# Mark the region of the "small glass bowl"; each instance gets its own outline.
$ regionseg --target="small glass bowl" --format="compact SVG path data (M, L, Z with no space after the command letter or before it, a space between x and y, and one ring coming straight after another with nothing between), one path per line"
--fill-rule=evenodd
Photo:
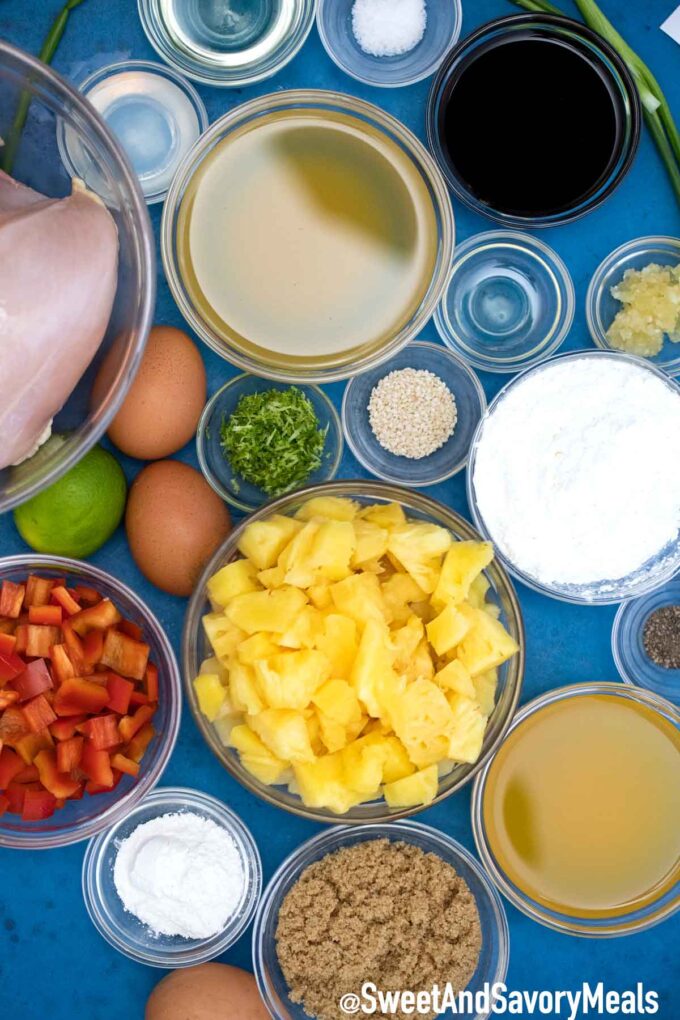
M622 303L611 295L611 288L620 282L626 270L633 269L640 270L651 263L674 266L680 264L680 239L662 236L648 236L629 241L616 249L602 261L592 277L586 296L586 314L589 331L596 346L605 350L615 350L607 339L606 334L616 315L623 307ZM680 343L673 343L666 336L662 350L648 361L671 376L680 376Z
M573 321L575 302L573 283L566 265L550 247L528 234L502 230L487 232L471 237L456 248L450 281L434 316L436 328L446 344L477 369L497 373L517 372L549 358L556 352L568 334Z
M321 40L328 54L341 70L361 82L378 87L395 87L411 85L428 77L436 71L448 51L458 40L462 23L462 12L460 0L429 0L426 7L427 17L425 32L419 43L408 52L394 56L375 56L362 50L354 34L352 24L352 11L355 0L319 0L317 26Z
M218 800L201 792L183 788L163 788L157 790L112 827L91 841L87 846L82 869L82 888L85 905L91 920L101 936L120 952L132 959L150 966L167 969L193 966L213 959L225 951L242 935L252 918L260 897L262 885L262 866L257 846L250 832L236 814ZM218 824L232 836L239 852L246 881L242 897L238 907L222 931L207 939L191 939L154 933L134 915L126 911L114 885L113 870L119 845L141 824L168 813L195 813Z
M626 684L647 689L680 707L680 669L669 669L658 665L648 656L643 643L643 631L648 618L656 610L662 607L680 605L680 577L640 598L629 600L621 604L615 617L612 632L612 652L618 672Z
M435 343L421 341L410 344L386 364L354 377L345 388L342 405L342 421L344 434L350 448L357 459L366 469L384 481L418 487L441 483L465 467L476 428L486 408L486 398L480 382L474 373L458 355ZM406 369L429 370L443 381L454 396L458 415L454 432L444 445L427 457L413 459L393 454L381 446L371 428L368 408L372 390L382 378L391 372Z
M153 720L157 732L142 760L138 778L124 776L111 792L92 795L86 794L79 800L68 800L52 817L41 821L29 822L6 812L0 819L0 846L29 850L46 849L68 845L91 837L127 816L158 782L173 752L179 728L182 704L181 686L178 666L170 643L157 619L137 595L120 581L92 565L65 558L32 553L0 559L0 579L23 583L28 574L35 573L48 577L66 577L68 588L80 584L92 587L114 602L125 617L142 628L144 640L151 646L150 658L158 666L160 691L158 708Z
M280 866L264 891L253 927L253 964L260 995L272 1016L278 1020L307 1020L302 1006L291 1002L286 981L279 964L276 948L276 933L279 912L284 899L304 870L316 861L342 848L377 839L405 842L437 856L453 867L468 886L476 902L481 928L481 952L475 973L467 987L473 997L485 987L505 980L509 961L509 929L503 904L496 890L477 860L460 844L447 835L429 826L409 821L376 825L361 829L336 826L315 836L298 847ZM475 1020L486 1020L490 1012L475 1013Z
M228 4L213 4L189 3L185 0L138 0L139 15L148 40L162 59L190 78L207 85L238 88L256 83L273 75L283 68L300 50L313 26L317 0L292 0L292 4L273 4L268 0L250 3L250 7L256 14L253 24L242 27L240 39L237 28L231 42L224 39L218 19L223 17ZM266 18L276 8L277 17L267 27ZM245 16L242 12L230 14L235 21Z
M490 845L484 821L483 803L486 784L494 760L490 760L477 775L472 792L471 817L474 839L483 867L495 885L516 908L538 923L565 934L595 938L610 938L645 930L666 919L680 909L680 883L655 900L622 916L604 918L593 915L577 917L554 910L534 899L518 886L512 880L499 866ZM529 717L549 708L557 702L581 696L615 696L637 704L661 715L680 730L680 713L668 702L654 694L636 687L631 688L618 683L605 682L572 685L549 691L523 706L516 714L506 734L505 739Z
M256 486L234 473L221 447L220 432L222 421L233 413L241 397L272 389L284 391L290 388L289 384L264 379L245 373L230 379L206 404L197 428L197 455L201 469L207 481L221 498L245 513L250 513L269 501L272 497ZM320 427L327 430L321 465L303 484L316 484L332 480L337 472L343 454L343 440L340 419L330 399L318 386L295 384L313 405Z

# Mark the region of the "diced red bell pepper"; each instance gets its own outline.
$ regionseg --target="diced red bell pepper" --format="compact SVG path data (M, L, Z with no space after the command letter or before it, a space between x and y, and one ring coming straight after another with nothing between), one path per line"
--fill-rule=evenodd
M26 627L26 643L25 654L30 657L41 657L45 658L49 657L51 647L59 642L60 638L60 627L29 624Z
M5 790L15 778L20 773L24 767L24 763L20 757L9 747L4 747L0 753L0 790Z
M0 711L4 711L9 706L19 701L19 695L17 691L9 688L0 689Z
M109 673L107 679L107 688L109 695L109 699L107 707L120 715L124 715L128 712L131 696L135 693L134 684L130 681L123 678L114 673Z
M64 620L61 628L63 637L63 641L77 676L82 675L87 672L86 660L82 642L78 635L73 631L70 620Z
M22 708L30 729L35 733L39 733L57 719L56 715L51 706L43 694L39 695L24 703Z
M113 768L118 770L123 773L136 777L139 773L140 769L140 765L136 762L120 753L117 753L111 756L111 764Z
M46 819L52 816L55 810L57 802L53 794L46 790L34 790L28 789L25 794L21 813L23 821L37 821Z
M149 705L142 705L137 709L133 715L127 715L120 719L118 726L120 736L123 742L128 743L135 735L153 716L155 711L153 707Z
M13 636L17 625L17 621L7 618L0 618L0 636L5 634Z
M80 736L72 736L72 737L57 744L56 751L56 759L58 771L62 773L69 773L74 769L79 766L81 760L84 743L84 737Z
M97 590L89 586L79 584L74 586L74 596L78 602L85 606L95 605L101 601L102 597Z
M8 580L4 580L0 589L0 616L17 619L22 611L26 589L24 585L18 585Z
M20 702L31 699L53 687L52 679L44 659L40 658L32 661L26 667L23 673L18 676L12 683L14 690L18 693Z
M139 690L134 690L130 698L130 706L136 707L149 704L149 699L145 693Z
M57 586L52 589L50 596L51 602L58 605L63 609L65 614L70 617L80 612L80 605L73 597L71 593L67 590L65 586Z
M59 645L53 645L50 650L50 656L54 673L56 678L60 683L68 679L75 677L76 673L72 662L69 656L66 645L61 644Z
M81 610L71 618L71 623L74 630L79 636L83 637L93 630L106 630L110 627L115 626L121 619L121 614L113 603L108 599L104 599L96 605Z
M29 765L33 763L38 753L44 750L50 750L54 744L49 730L45 729L39 733L34 733L30 732L26 734L16 743L15 748L17 752L21 757L25 764Z
M83 653L87 668L91 670L94 667L100 662L103 653L104 641L104 631L98 630L92 630L82 639Z
M15 651L16 643L16 638L13 633L0 632L0 653L8 654ZM10 625L14 627L14 624Z
M22 770L16 774L14 781L18 783L34 783L39 781L39 774L37 768L34 764L25 764L22 762L23 766Z
M150 650L149 646L132 638L118 630L109 629L106 634L101 662L114 671L126 677L138 680L143 680L145 674Z
M158 668L152 663L148 663L145 675L145 686L148 699L152 702L157 702L159 698L159 679Z
M8 801L8 806L7 810L11 813L21 815L25 796L27 788L25 785L15 784L11 784L4 793Z
M92 783L110 789L113 785L114 778L108 753L104 750L99 750L94 747L90 740L86 740L83 749L81 760L79 767Z
M19 624L14 631L16 642L15 647L15 651L18 655L22 655L26 654L28 631L28 624Z
M0 796L0 817L6 813L9 809L10 802L8 797L2 793Z
M24 603L27 607L34 606L43 606L48 604L50 600L50 594L56 582L54 579L45 578L35 575L29 575L26 584L26 592Z
M82 729L96 750L107 750L120 744L122 739L118 729L118 717L112 714L91 717L83 724Z
M45 606L33 606L29 607L28 618L30 624L60 627L62 622L63 614L61 606L57 605L49 605Z
M26 664L17 652L17 641L16 637L11 637L11 647L8 640L10 635L0 635L1 640L0 647L0 686L15 679L18 675L24 671Z
M133 738L123 750L124 755L136 762L141 762L148 746L155 734L155 728L151 723L147 723Z
M67 740L74 736L78 725L85 722L88 717L83 715L69 717L59 718L49 726L51 735L58 741Z
M52 750L43 750L37 755L34 763L38 769L42 785L57 798L68 798L78 789L79 785L78 781L73 779L70 775L59 772L57 765L56 753Z
M122 619L118 626L118 630L137 641L142 641L143 635L143 631L141 627L130 620Z
M105 707L109 697L107 687L86 679L73 678L64 681L56 691L54 701L54 710L59 717L86 714L96 714L102 711Z
M21 708L17 706L9 706L0 716L0 738L4 744L11 746L15 746L20 739L30 732L27 720Z

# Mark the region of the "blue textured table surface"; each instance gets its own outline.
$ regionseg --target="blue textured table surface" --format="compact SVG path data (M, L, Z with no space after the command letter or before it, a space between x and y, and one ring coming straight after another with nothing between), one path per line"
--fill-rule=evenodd
M80 879L84 845L47 852L0 851L0 1015L21 1020L69 1020L73 1016L107 1020L113 1015L138 1020L143 1017L145 999L162 973L125 959L98 936L87 918L81 895ZM511 932L509 987L516 989L578 989L585 980L623 991L639 981L660 994L662 1020L680 1018L680 916L643 934L617 940L592 941L551 933L506 904ZM622 242L645 234L679 234L678 209L656 153L646 135L631 174L604 206L581 221L545 232L546 241L557 249L573 275L577 298L576 318L566 348L590 346L584 315L585 293L590 276L603 257ZM617 679L609 645L613 608L577 608L549 600L519 586L527 631L527 668L522 701L564 683ZM239 787L210 753L187 710L175 752L161 783L194 787L222 798L245 819L260 846L267 879L285 856L318 827L268 806ZM251 89L223 90L199 87L211 120L256 94L293 87L331 88L358 95L385 107L424 139L424 114L429 81L406 89L371 89L342 74L326 55L314 30L300 54L275 78ZM90 0L74 14L54 63L65 76L77 77L117 58L156 58L141 29L134 1ZM603 6L626 38L652 66L678 116L680 111L680 47L658 29L677 0L603 0ZM133 586L157 614L178 651L185 601L159 593L144 580L131 560L122 530L93 558L95 563ZM35 53L62 0L5 0L0 5L0 37ZM470 793L468 788L418 817L446 831L474 850L469 817ZM505 0L464 0L463 35L488 19L515 11ZM429 492L467 516L463 474ZM164 280L159 260L157 323L183 325ZM202 346L212 394L235 370ZM9 515L0 521L0 556L26 551ZM457 205L458 239L490 228L491 224ZM222 959L250 968L250 941L248 933ZM339 476L359 477L364 473L347 453ZM486 375L482 380L490 398L505 379ZM196 465L193 443L177 456ZM137 461L123 464L130 481L141 467ZM337 402L341 397L342 383L327 388ZM157 234L161 208L154 206L151 215ZM422 336L435 340L434 326L429 325ZM572 8L571 0L561 0L565 11Z

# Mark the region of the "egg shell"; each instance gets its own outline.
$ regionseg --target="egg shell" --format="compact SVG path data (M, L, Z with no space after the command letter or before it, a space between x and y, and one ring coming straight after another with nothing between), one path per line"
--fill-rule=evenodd
M254 977L246 971L225 964L207 963L199 966L177 970L164 977L156 986L148 999L145 1012L145 1020L270 1020L270 1016L260 997Z
M207 560L226 538L231 528L230 515L225 505L196 469L177 461L163 460L149 465L140 472L130 490L126 512L125 525L131 552L136 564L147 579L164 591L181 596L190 596Z
M123 403L108 430L108 436L117 448L129 456L145 460L157 460L176 452L194 437L207 394L205 369L201 355L197 347L185 332L170 326L154 326L150 332L146 348L137 374ZM94 385L94 393L106 380L106 365L103 365Z

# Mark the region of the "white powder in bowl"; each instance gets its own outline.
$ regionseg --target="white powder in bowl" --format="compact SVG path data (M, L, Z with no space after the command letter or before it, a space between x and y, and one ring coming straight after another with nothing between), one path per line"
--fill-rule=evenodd
M381 57L402 55L413 49L422 39L425 32L427 20L426 6L424 0L355 0L352 11L352 27L355 38L363 51L373 56Z
M649 369L622 359L597 355L549 363L527 375L501 399L482 428L472 478L479 511L493 541L510 562L539 582L584 585L618 580L636 571L677 537L680 526L680 395Z
M241 902L246 880L240 854L232 835L210 819L189 812L162 815L138 826L120 845L114 866L114 884L125 908L155 933L195 939L206 939L222 931Z

